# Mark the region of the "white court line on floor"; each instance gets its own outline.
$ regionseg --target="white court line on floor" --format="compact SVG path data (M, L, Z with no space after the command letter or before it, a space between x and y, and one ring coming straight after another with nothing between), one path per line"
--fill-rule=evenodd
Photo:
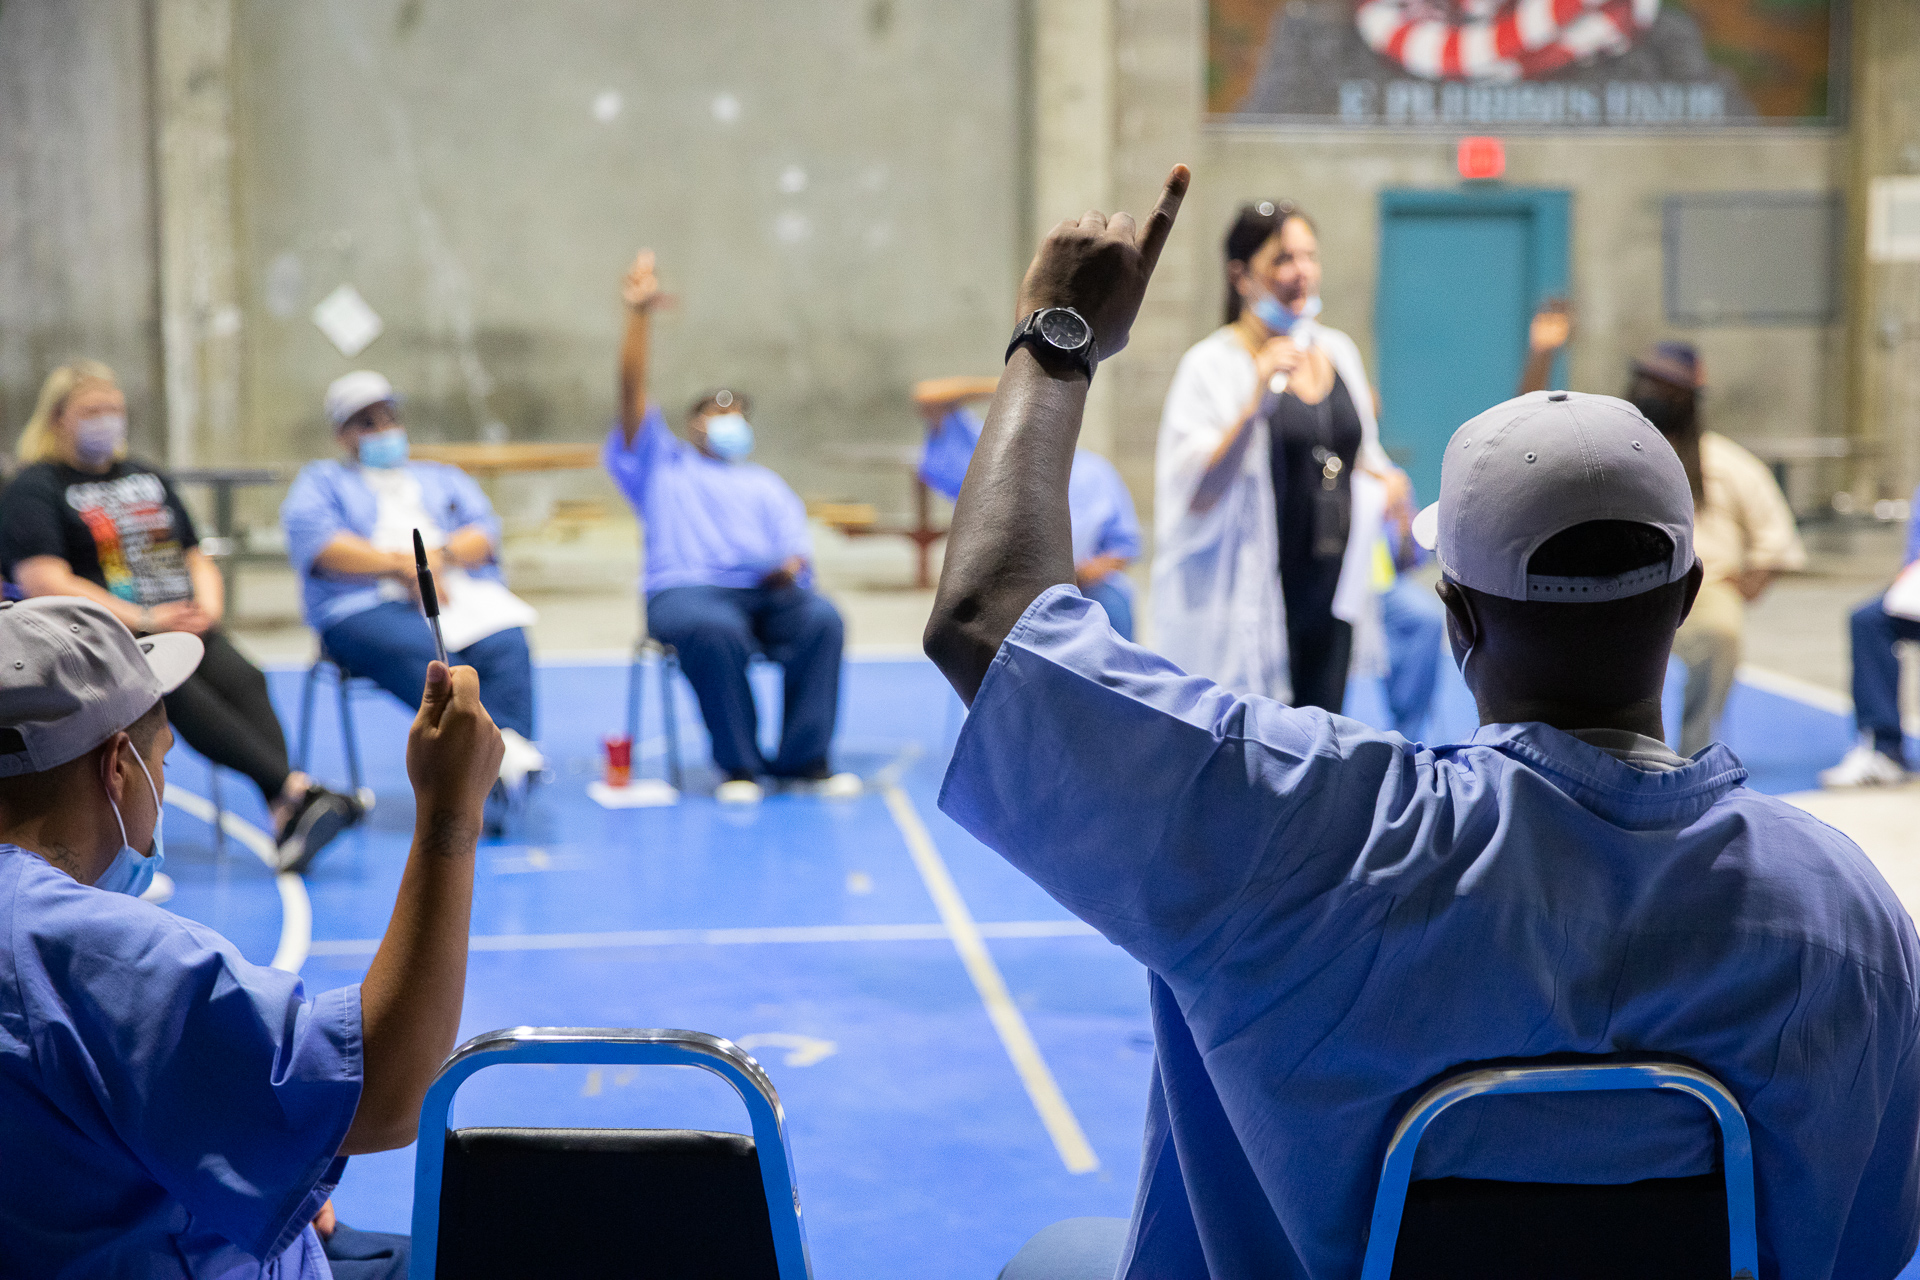
M797 926L493 935L473 935L469 940L469 950L500 952L676 946L925 941L945 941L952 935L943 923L902 924ZM980 923L975 926L983 937L1032 938L1098 936L1092 928L1077 920L1036 920ZM377 950L380 939L317 940L310 944L311 956L370 956Z
M985 944L983 928L975 922L946 865L907 794L895 784L884 789L884 797L950 937L978 993L1010 1059L1068 1171L1077 1175L1097 1170L1100 1163L1044 1059Z
M303 879L296 874L275 872L275 880L282 904L281 934L270 967L297 974L310 953L312 926L311 904ZM275 863L275 845L265 832L230 811L219 815L222 828L228 836L246 847L271 869ZM217 809L206 798L184 790L169 780L165 792L165 802L211 826L215 819Z
M1742 663L1737 670L1735 678L1751 687L1796 701L1833 714L1848 715L1853 714L1853 704L1848 696L1796 676Z
M632 649L589 649L542 651L535 656L535 667L573 668L578 667L627 667L632 659ZM844 655L845 661L859 663L892 663L907 662L930 663L921 649L911 646L855 646L848 647ZM296 659L283 657L257 663L263 671L303 674L312 667L315 657Z

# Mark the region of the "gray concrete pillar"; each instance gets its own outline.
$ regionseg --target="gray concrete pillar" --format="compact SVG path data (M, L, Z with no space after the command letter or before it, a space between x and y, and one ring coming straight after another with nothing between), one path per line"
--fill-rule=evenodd
M1109 210L1113 207L1114 87L1114 0L1035 0L1032 11L1033 171L1032 240L1034 244L1062 219L1079 216L1089 209ZM1097 376L1090 391L1081 434L1082 445L1113 457L1114 378Z
M233 0L153 0L153 45L161 331L167 412L166 461L175 468L201 463L238 463L244 456L239 420L243 314L237 295L233 171L232 75Z
M1872 262L1866 246L1866 223L1874 178L1920 174L1920 17L1920 7L1911 0L1857 0L1853 13L1849 262L1852 287L1849 292L1850 399L1853 434L1859 449L1852 468L1851 489L1859 501L1909 497L1920 478L1920 262Z
M1115 136L1112 168L1113 204L1141 216L1150 210L1173 163L1194 165L1196 185L1209 181L1200 157L1200 128L1204 110L1205 6L1197 0L1115 0ZM1199 296L1214 288L1209 249L1220 231L1190 216L1196 203L1191 197L1161 259L1127 350L1111 369L1113 457L1133 491L1144 523L1152 520L1153 460L1162 404L1180 356L1205 330L1195 331L1193 321Z

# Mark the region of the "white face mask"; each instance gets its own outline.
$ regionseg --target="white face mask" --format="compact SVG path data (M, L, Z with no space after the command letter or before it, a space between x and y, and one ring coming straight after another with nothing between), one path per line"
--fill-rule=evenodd
M127 422L124 414L103 413L90 415L79 420L75 427L74 444L76 455L86 466L98 466L112 461L123 449L127 435Z
M156 816L150 855L141 855L128 844L124 820L117 804L108 798L121 830L123 843L109 867L95 882L94 887L111 892L121 892L137 897L145 892L164 863L164 847L162 830L164 813L159 793L147 766L136 749L135 757L147 779L156 806Z

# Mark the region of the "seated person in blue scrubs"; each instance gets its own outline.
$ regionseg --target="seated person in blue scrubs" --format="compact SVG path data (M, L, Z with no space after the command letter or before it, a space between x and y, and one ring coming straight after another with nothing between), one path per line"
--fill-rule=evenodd
M9 1155L0 1161L0 1273L40 1278L141 1277L145 1280L402 1280L408 1268L407 1241L339 1226L327 1204L349 1155L402 1148L413 1141L424 1094L454 1044L462 1009L476 838L502 749L470 669L431 665L406 752L417 801L414 838L388 931L362 983L308 997L298 976L249 963L222 935L138 898L163 862L164 757L174 740L162 699L195 671L203 644L185 632L136 638L101 604L74 598L46 597L0 607L0 938L0 1123Z
M1900 642L1920 643L1920 615L1889 592L1862 603L1850 615L1852 686L1856 723L1862 739L1835 766L1819 774L1823 788L1900 785L1910 780L1900 709ZM1910 507L1902 575L1920 573L1914 566L1920 563L1920 489L1916 489ZM1888 612L1890 596L1898 612ZM1908 577L1909 600L1913 581Z
M1074 542L1075 580L1083 595L1102 606L1117 633L1124 639L1134 639L1133 615L1134 587L1125 570L1138 557L1141 547L1140 527L1130 492L1111 461L1089 449L1076 449L1067 495ZM963 376L926 380L913 387L914 402L930 425L918 473L923 483L952 502L957 498L980 431L980 420L966 409L967 404L993 396L998 380Z
M459 577L499 584L499 521L483 491L468 474L449 464L411 459L394 389L381 374L360 370L335 380L324 402L343 457L306 464L293 482L280 510L291 562L301 582L306 623L319 634L323 648L356 675L369 678L409 706L417 707L427 665L436 655L432 633L419 605L412 533L420 529L443 598L459 592ZM514 790L546 764L534 741L534 695L530 653L524 628L512 624L484 636L451 655L479 672L482 694L507 744L501 768L502 792Z
M1445 611L1436 596L1407 574L1429 557L1412 537L1413 493L1410 479L1396 467L1387 479L1387 507L1376 555L1375 584L1379 596L1387 653L1386 693L1393 729L1409 739L1420 740L1428 735L1443 642Z
M957 507L926 648L971 708L944 785L942 809L1148 968L1156 1056L1133 1222L1076 1220L1042 1233L1004 1277L1351 1277L1357 1273L1384 1146L1407 1103L1440 1076L1500 1060L1665 1055L1696 1063L1732 1089L1752 1130L1761 1276L1893 1280L1920 1242L1920 938L1887 883L1851 840L1792 806L1743 786L1747 771L1723 744L1684 760L1663 743L1660 701L1671 643L1701 584L1686 469L1662 435L1625 400L1546 391L1498 405L1461 427L1444 453L1439 500L1414 525L1438 553L1451 643L1483 722L1468 741L1428 749L1337 715L1229 692L1117 637L1075 587L1065 491L1092 364L1083 334L1103 356L1122 347L1187 181L1179 167L1143 231L1125 214L1064 223L1045 240L1022 286L1022 326ZM1433 1273L1539 1277L1517 1253L1542 1245L1527 1206L1564 1194L1617 1208L1619 1194L1569 1184L1639 1184L1675 1218L1607 1232L1581 1260L1580 1275L1704 1275L1727 1272L1728 1239L1715 1124L1697 1101L1665 1090L1475 1099L1438 1119L1419 1147L1401 1258L1424 1259L1460 1217L1441 1210L1469 1183L1483 1223L1469 1267Z
M745 399L726 389L701 397L689 412L685 442L673 435L660 408L647 402L650 318L662 297L651 250L639 253L622 286L628 318L619 360L620 418L604 444L603 463L638 515L645 530L644 593L649 634L677 650L681 667L696 693L718 768L726 775L715 796L727 803L754 803L763 797L761 777L826 796L858 795L858 776L833 773L828 759L837 719L843 640L843 621L833 605L812 589L811 547L803 502L777 474L747 460L754 442ZM784 667L784 706L780 745L773 760L764 759L758 744L756 710L746 670L754 652L764 652Z

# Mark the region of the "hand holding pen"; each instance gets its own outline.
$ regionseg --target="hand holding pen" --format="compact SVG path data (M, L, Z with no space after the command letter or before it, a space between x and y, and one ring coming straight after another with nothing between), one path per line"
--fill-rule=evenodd
M440 621L439 597L428 561L427 553L420 531L416 528L413 532L413 539L419 595L422 607L433 634L438 660L445 665L449 662Z

